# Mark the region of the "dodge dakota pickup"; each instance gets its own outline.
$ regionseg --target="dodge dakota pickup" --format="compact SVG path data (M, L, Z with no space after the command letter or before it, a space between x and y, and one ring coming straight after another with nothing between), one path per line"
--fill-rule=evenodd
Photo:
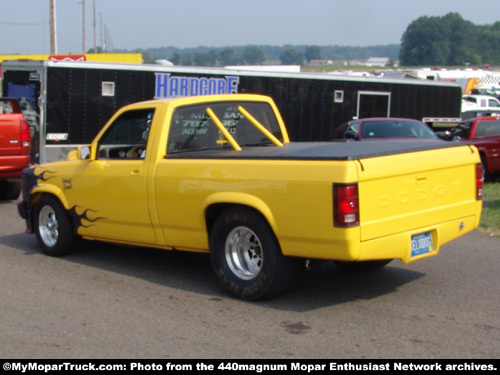
M209 253L216 277L229 293L246 300L269 298L283 293L293 282L307 261L333 261L345 268L372 269L383 267L394 258L406 263L436 255L442 245L477 228L481 212L481 165L477 149L472 145L430 141L378 141L302 143L290 142L283 120L274 103L269 97L249 94L233 94L147 101L126 106L118 111L103 128L90 145L80 146L68 156L68 160L36 166L25 170L22 183L23 199L18 205L19 215L26 220L27 233L34 233L43 252L53 256L65 255L72 249L75 238L175 250Z
M29 165L30 159L29 153L31 142L31 133L29 125L20 111L18 103L15 99L5 98L0 98L0 200L10 200L17 199L21 191L20 184L20 178L23 170Z

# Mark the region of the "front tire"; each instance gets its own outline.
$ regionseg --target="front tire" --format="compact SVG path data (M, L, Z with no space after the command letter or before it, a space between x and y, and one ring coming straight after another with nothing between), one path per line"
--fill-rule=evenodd
M72 248L74 240L74 227L66 211L59 201L55 197L49 196L42 196L39 200L35 207L35 215L34 220L36 237L39 244L45 254L52 256L61 256L67 254Z
M21 190L21 185L19 181L0 181L0 200L14 200L18 198L20 194Z
M259 213L247 207L232 207L223 212L216 221L212 229L210 239L210 248L212 265L218 280L231 294L245 300L254 300L272 298L286 291L297 277L300 270L300 264L298 260L283 256L278 242L269 225Z
M481 155L481 163L482 173L482 177L481 179L483 183L486 181L490 180L492 176L490 174L488 171L488 166L487 162L486 157L485 155Z

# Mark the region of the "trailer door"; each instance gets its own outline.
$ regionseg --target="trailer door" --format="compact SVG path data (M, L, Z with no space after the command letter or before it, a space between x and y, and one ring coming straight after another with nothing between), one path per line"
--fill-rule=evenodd
M358 99L357 116L360 120L361 118L378 117L390 117L390 106L391 92L382 92L362 91L358 91Z

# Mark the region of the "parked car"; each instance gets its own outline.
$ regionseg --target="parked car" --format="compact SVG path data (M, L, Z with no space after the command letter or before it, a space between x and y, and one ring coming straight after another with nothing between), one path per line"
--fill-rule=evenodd
M446 140L471 142L478 148L483 166L484 177L487 178L499 172L500 172L500 115L492 116L469 119L461 123L445 134L440 136Z
M418 120L402 118L363 118L365 119L352 120L340 126L334 136L335 140L349 139L358 140L365 140L385 138L390 138L399 139L404 138L419 139L439 139L429 126Z

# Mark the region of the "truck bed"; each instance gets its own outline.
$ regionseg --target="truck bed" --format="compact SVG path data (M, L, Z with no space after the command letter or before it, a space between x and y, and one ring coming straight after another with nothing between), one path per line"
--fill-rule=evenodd
M442 141L415 140L415 142L407 141L358 141L336 142L299 142L286 144L284 147L265 147L261 146L257 147L243 147L242 151L236 151L229 147L218 149L201 150L178 152L168 155L167 158L194 159L273 159L284 160L288 159L293 160L356 160L368 158L436 149L464 146L465 143L456 144Z

